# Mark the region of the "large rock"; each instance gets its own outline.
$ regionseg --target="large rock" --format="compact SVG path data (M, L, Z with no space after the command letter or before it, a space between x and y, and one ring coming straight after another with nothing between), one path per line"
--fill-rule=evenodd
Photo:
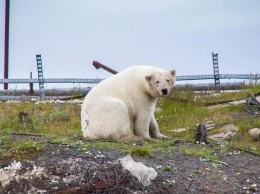
M231 138L237 133L235 132L223 132L221 133L215 134L208 137L210 139L214 140L215 141L222 140L226 140Z
M227 124L225 125L221 128L223 132L208 136L208 138L215 141L222 140L226 140L231 138L236 135L237 131L238 131L238 127L232 124Z
M222 131L223 130L226 132L234 132L238 131L238 127L234 125L231 123L229 124L227 124L222 127Z
M251 137L256 140L260 140L260 128L252 128L254 129L250 129L249 132L250 137Z

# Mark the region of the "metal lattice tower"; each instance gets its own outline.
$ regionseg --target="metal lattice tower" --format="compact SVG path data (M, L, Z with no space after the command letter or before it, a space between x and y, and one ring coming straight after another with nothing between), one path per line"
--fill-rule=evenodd
M40 98L41 100L45 100L45 94L44 85L43 72L42 61L41 56L39 53L37 56L36 54L37 67L38 71L39 87Z
M219 53L215 54L212 52L213 65L214 75L215 84L216 88L218 86L220 86L220 77L219 73L218 60L218 54Z

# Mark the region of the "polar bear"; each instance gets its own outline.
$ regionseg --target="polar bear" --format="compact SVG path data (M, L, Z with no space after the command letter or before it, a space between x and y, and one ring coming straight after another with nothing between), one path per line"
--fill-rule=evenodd
M167 71L157 67L149 66L133 66L123 71L104 80L91 89L84 99L81 110L81 124L83 136L96 139L100 138L105 139L112 139L119 142L139 141L168 138L166 136L161 134L156 119L155 121L154 112L158 97L168 95L174 84L176 71L175 70Z

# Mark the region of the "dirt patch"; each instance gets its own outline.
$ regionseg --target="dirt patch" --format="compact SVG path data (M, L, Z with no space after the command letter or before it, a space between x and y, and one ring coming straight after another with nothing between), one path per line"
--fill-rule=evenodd
M214 150L213 153L219 158L216 160L209 160L194 156L185 155L179 148L185 146L188 148L194 148L195 144L184 142L179 142L170 144L174 149L167 153L159 152L153 153L151 157L131 156L137 162L142 162L147 166L152 167L157 171L158 175L151 185L147 186L143 186L136 178L131 176L128 172L124 171L118 161L118 159L123 157L127 154L121 154L119 148L108 149L90 148L83 152L77 146L57 144L53 144L46 140L45 151L33 156L30 160L21 160L21 167L11 181L4 187L0 185L0 193L83 193L169 193L252 193L260 193L260 158L254 155L233 149L223 151L211 144L205 145L196 145L197 150L207 148ZM0 168L2 169L9 166L14 160L3 158L0 154ZM91 144L90 142L84 141L83 144ZM30 174L27 178L25 174Z

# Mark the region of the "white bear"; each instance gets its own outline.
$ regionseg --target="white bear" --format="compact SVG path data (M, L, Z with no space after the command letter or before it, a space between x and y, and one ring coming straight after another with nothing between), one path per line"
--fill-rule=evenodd
M123 71L104 80L91 89L85 98L81 110L81 124L83 135L84 137L95 138L112 139L119 142L137 141L168 138L166 136L161 134L156 119L155 121L154 112L158 97L168 95L174 84L176 71L175 70L167 71L157 67L147 66L133 66Z

